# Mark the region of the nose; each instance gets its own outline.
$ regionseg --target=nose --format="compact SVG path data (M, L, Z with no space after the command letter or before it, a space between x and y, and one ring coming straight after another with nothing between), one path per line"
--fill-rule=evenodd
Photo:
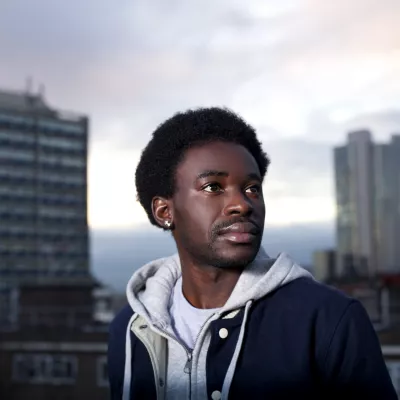
M250 199L240 190L235 190L227 199L226 205L224 209L224 215L227 216L235 215L244 216L248 216L252 214L253 210L253 206Z

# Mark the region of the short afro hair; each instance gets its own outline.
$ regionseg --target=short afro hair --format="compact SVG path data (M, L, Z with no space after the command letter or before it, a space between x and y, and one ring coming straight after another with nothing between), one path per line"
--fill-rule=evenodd
M152 199L157 196L165 198L171 198L175 190L175 173L179 163L183 160L185 153L188 149L208 143L218 141L235 143L243 146L251 153L258 165L262 178L264 178L270 161L257 138L255 129L248 124L239 116L230 110L225 108L211 107L213 108L201 108L178 113L158 126L153 133L152 138L143 151L136 170L135 179L137 194L137 198L145 210L151 223L159 227L152 213Z

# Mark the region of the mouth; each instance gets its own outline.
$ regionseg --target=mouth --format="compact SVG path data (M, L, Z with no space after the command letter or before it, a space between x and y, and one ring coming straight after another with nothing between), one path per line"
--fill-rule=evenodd
M221 240L225 240L237 244L250 244L256 241L260 234L260 230L254 223L250 222L244 222L242 223L235 223L219 231L219 236Z

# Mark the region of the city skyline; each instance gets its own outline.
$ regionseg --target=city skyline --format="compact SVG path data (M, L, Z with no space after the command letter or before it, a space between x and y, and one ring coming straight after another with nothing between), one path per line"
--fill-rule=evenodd
M400 63L398 18L400 6L396 1L338 1L328 7L314 0L279 1L264 2L260 0L245 3L226 1L213 2L212 7L179 1L163 6L162 1L123 2L117 9L112 2L70 2L67 7L47 0L41 0L32 4L24 4L24 13L20 12L20 1L0 5L0 40L4 61L0 67L1 87L24 90L25 76L34 76L33 91L37 91L38 83L45 83L45 96L50 104L65 109L80 110L90 116L92 137L89 148L89 220L92 229L119 230L141 228L148 225L144 212L135 201L134 173L139 154L157 124L177 111L195 106L224 105L232 108L255 126L272 162L266 181L267 221L270 226L310 223L331 223L335 217L333 174L331 148L342 143L347 130L370 128L377 141L384 141L400 127L400 116L396 109L400 99L400 87L397 79Z
M338 255L337 276L346 276L357 274L364 276L373 276L380 273L389 273L398 272L399 268L398 261L400 257L398 246L398 238L400 234L400 214L399 210L400 200L400 164L399 160L400 148L400 134L393 134L390 140L385 143L374 141L369 129L349 132L346 145L334 148L335 183L336 189L337 215L337 249Z

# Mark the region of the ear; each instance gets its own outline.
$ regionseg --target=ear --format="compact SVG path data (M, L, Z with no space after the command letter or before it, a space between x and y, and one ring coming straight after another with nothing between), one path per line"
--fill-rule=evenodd
M154 197L152 201L152 212L155 219L161 228L165 229L171 229L173 224L172 208L169 200L161 197Z

